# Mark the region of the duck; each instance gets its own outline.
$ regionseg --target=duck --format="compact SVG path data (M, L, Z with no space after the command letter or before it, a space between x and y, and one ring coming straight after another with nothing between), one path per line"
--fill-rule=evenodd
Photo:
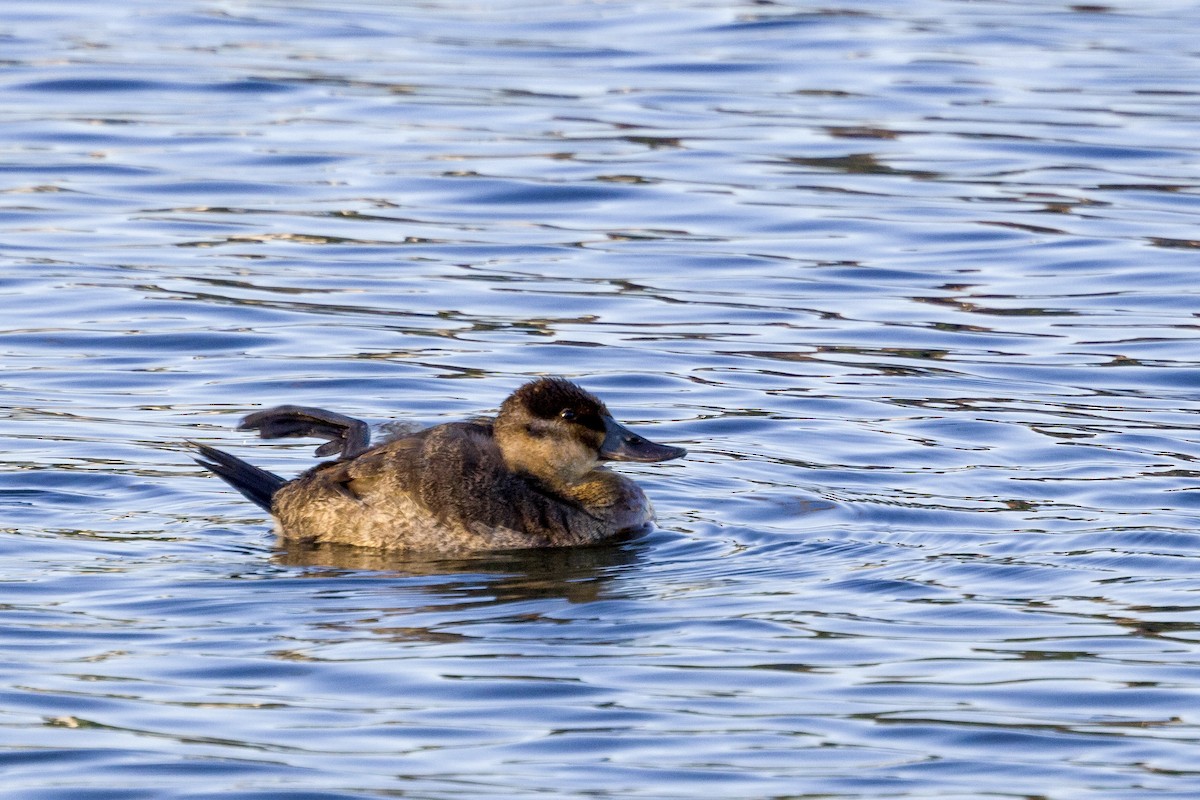
M544 376L525 383L504 400L495 416L438 425L372 444L369 426L363 421L321 408L285 405L250 414L240 421L239 430L255 430L265 439L308 437L326 440L317 449L317 457L334 455L290 481L207 444L190 442L200 453L194 460L274 517L277 532L286 542L316 545L351 545L387 550L444 553L592 545L649 528L654 520L653 506L635 481L608 468L607 462L662 462L686 456L685 448L650 441L617 422L601 400L569 379Z

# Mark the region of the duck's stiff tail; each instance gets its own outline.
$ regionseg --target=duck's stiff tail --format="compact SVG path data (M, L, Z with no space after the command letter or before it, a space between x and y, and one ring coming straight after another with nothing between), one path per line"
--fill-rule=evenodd
M271 502L276 491L286 483L284 479L270 472L254 466L230 454L203 444L191 442L200 452L200 457L195 458L196 462L214 473L248 499L268 512L271 510Z

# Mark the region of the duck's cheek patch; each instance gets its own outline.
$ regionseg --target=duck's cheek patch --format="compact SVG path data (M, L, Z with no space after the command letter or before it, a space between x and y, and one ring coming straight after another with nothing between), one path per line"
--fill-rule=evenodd
M551 427L543 422L538 421L526 424L525 430L528 435L533 438L544 438L548 436L552 433Z

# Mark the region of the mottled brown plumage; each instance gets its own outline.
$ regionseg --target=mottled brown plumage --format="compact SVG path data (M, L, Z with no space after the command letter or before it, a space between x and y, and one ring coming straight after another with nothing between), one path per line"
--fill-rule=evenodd
M341 443L341 458L323 463L288 482L215 449L199 445L205 465L275 516L282 537L293 540L405 550L440 552L581 545L597 542L650 524L654 511L640 488L631 480L600 465L605 460L661 461L685 455L683 449L649 442L617 424L601 401L568 380L545 378L525 384L504 401L495 419L440 425L372 447L367 446L363 423L323 410L286 406L249 415L241 427L259 430L264 437L310 435ZM330 453L330 442L317 452Z

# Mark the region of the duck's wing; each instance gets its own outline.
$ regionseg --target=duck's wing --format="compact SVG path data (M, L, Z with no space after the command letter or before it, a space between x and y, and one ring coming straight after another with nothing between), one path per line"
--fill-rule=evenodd
M484 425L458 422L440 425L380 444L352 458L327 463L312 470L321 482L358 499L393 497L403 495L419 503L435 515L461 508L467 495L485 494L488 487L494 486L497 472L502 468L502 461L491 437L490 428Z
M347 457L325 462L313 468L304 477L314 483L358 500L366 500L397 494L411 494L414 486L420 481L424 468L423 449L425 440L436 427L419 431L411 435L395 438Z
M328 440L317 448L316 455L320 457L337 453L340 460L351 459L367 450L370 442L370 427L363 421L323 409L290 405L284 405L251 414L245 417L238 426L238 430L258 430L261 438L318 438Z

